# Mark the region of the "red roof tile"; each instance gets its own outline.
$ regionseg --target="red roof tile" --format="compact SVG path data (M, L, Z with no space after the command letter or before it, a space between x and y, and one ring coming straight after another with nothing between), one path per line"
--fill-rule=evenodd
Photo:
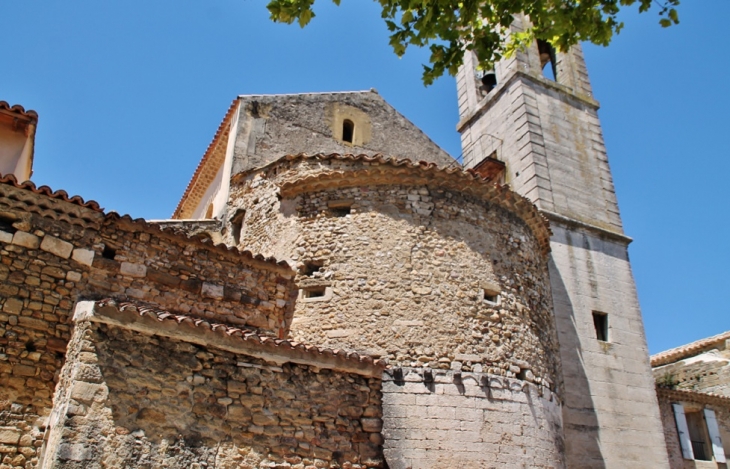
M35 111L31 110L26 111L21 105L11 105L5 101L0 101L0 111L7 111L12 113L17 114L29 120L36 121L38 120L38 115Z
M151 307L128 302L117 302L111 298L95 302L95 307L101 308L110 307L114 308L120 312L132 315L145 316L155 319L161 322L174 322L178 324L186 323L197 328L204 328L228 336L237 337L246 342L286 351L302 352L315 359L319 356L333 358L346 361L355 364L360 364L383 369L388 365L385 360L375 359L370 356L357 354L357 353L318 347L284 339L280 339L266 335L257 330L210 322L206 320L166 311Z

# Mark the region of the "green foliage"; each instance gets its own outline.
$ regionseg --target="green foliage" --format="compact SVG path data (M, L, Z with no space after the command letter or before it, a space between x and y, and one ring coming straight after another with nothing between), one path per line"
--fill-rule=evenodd
M397 55L402 56L410 45L430 48L430 65L424 65L423 82L428 85L446 72L454 76L463 61L464 49L474 51L482 69L490 69L496 61L530 44L536 39L548 40L558 51L564 51L579 42L586 41L599 45L608 45L614 35L619 33L624 24L617 19L620 9L638 4L639 12L647 12L653 4L659 5L660 25L664 27L679 23L676 7L680 0L375 0L380 4L383 18L390 32L390 44ZM312 9L315 0L270 0L268 8L274 21L291 24L296 21L304 28L315 15ZM524 31L514 31L510 28L514 16L522 13L527 14L532 25ZM338 6L341 0L332 0Z
M672 373L668 372L656 380L656 384L660 387L671 389L675 389L678 383L677 376Z

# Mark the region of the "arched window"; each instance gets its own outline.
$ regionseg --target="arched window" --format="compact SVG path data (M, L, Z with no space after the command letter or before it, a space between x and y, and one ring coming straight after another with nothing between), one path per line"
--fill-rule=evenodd
M243 227L245 219L245 210L239 209L235 214L231 220L231 227L234 243L237 247L240 243L241 239L241 234Z
M348 119L344 119L342 126L342 142L353 143L354 134L355 126L354 122Z

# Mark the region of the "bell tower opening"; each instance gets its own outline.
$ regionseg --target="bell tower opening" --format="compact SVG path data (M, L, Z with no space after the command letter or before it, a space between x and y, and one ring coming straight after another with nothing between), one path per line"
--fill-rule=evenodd
M537 39L537 44L540 60L540 64L542 71L544 77L557 82L558 79L556 67L556 55L554 47L549 42Z

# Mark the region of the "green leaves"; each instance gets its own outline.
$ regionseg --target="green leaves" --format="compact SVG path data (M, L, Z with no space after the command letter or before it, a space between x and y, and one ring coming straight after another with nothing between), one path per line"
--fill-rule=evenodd
M537 39L549 41L558 51L565 51L582 40L606 46L624 25L616 18L622 8L638 4L639 13L648 11L655 5L659 5L660 26L667 27L680 22L675 8L681 0L623 0L376 0L382 8L381 14L390 33L389 42L395 54L402 57L409 45L428 46L430 51L430 66L424 65L423 81L427 86L446 72L454 76L462 64L465 49L474 51L482 69L490 69L496 61L530 45ZM267 6L273 21L290 24L296 21L303 28L315 17L312 7L315 0L271 0ZM523 13L528 16L530 24L520 30L512 29L514 18ZM332 0L337 6L341 0Z

